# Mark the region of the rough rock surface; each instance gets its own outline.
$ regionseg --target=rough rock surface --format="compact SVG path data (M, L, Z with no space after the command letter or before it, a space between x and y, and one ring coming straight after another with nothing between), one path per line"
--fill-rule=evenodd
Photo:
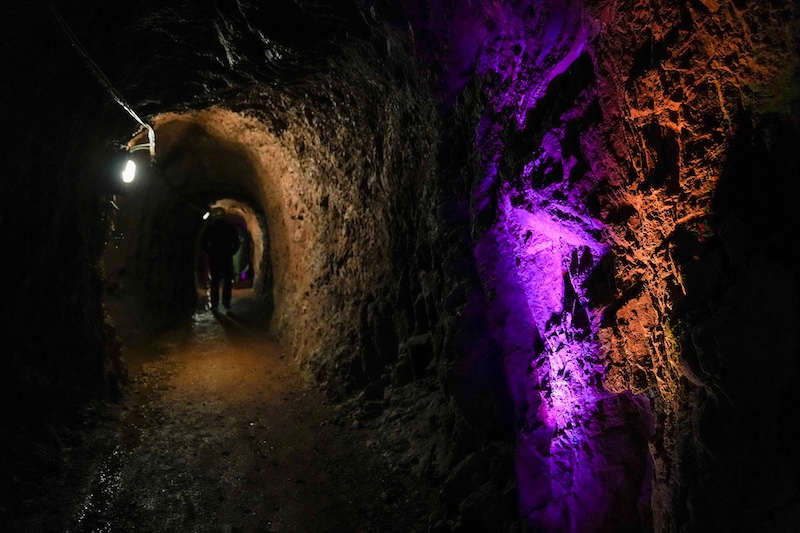
M758 417L766 427L782 427L789 381L766 379L769 385L745 377L755 371L752 360L775 353L785 380L797 375L798 365L785 358L797 352L797 338L771 333L792 328L798 308L783 298L775 302L769 295L775 290L792 294L798 278L790 273L798 252L791 234L798 221L782 198L799 192L789 176L797 173L797 159L785 152L784 140L797 136L797 11L793 3L715 1L668 5L634 2L612 6L594 1L590 11L602 28L595 44L607 147L611 156L597 170L608 176L610 190L599 195L599 211L609 223L613 257L607 279L614 288L606 312L607 324L599 332L611 361L604 383L611 389L646 393L658 421L650 445L654 469L653 513L657 530L784 528L790 515L797 515L796 490L784 475L793 460L777 450L798 438L790 431L754 443L746 426ZM774 226L761 228L767 241L786 243L784 259L767 260L769 245L759 246L742 232L745 220L760 220L773 217ZM754 480L763 475L776 476L769 489L756 496L734 480ZM748 416L751 392L762 390L765 412ZM751 202L741 202L742 190L750 190Z
M521 510L533 525L544 528L651 528L658 530L728 528L787 527L796 511L791 476L778 465L795 463L779 450L798 439L793 430L779 430L792 397L787 386L799 370L789 355L797 351L794 335L780 334L764 342L780 355L787 379L764 393L774 415L765 416L774 438L752 439L746 427L747 354L764 350L731 345L728 320L753 323L751 339L773 319L779 331L791 331L796 315L793 296L756 303L747 287L771 279L794 295L795 277L787 270L796 257L796 246L783 247L777 264L765 258L770 245L757 246L738 211L749 211L746 220L776 219L768 243L791 242L796 221L778 189L794 198L797 190L789 177L798 167L781 142L797 136L797 12L790 2L698 2L662 5L650 2L627 2L459 3L412 3L411 13L430 59L441 67L441 85L458 107L484 114L475 126L475 148L481 158L473 177L472 218L476 260L489 305L492 334L501 347L519 434L516 455ZM769 496L751 497L740 484L770 471L778 480ZM470 97L470 77L484 90L488 105ZM749 446L772 458L769 465L745 458ZM755 205L747 206L738 187L753 192ZM760 176L768 176L762 189L753 190Z
M797 6L789 1L701 0L674 3L639 0L456 1L390 2L286 0L263 5L234 1L86 5L62 11L95 59L140 112L156 124L162 144L157 165L143 173L139 190L118 185L119 148L136 132L65 41L49 12L35 5L15 10L9 41L37 55L9 57L12 97L24 128L2 192L15 203L3 216L5 248L19 251L22 281L12 289L3 319L11 340L4 386L25 408L7 419L12 430L2 474L13 482L3 491L23 499L38 471L58 467L59 426L75 405L114 391L123 372L112 327L104 320L99 259L113 227L131 230L126 289L143 297L154 323L166 324L190 313L197 295L192 281L193 247L173 245L195 239L204 205L222 197L244 201L264 218L273 278L262 285L275 306L272 326L310 377L349 406L396 471L441 486L441 500L428 517L431 530L515 530L521 514L532 528L559 530L786 529L798 514L795 406L797 399L797 214ZM120 220L108 200L125 192L128 209ZM38 302L37 312L14 313Z

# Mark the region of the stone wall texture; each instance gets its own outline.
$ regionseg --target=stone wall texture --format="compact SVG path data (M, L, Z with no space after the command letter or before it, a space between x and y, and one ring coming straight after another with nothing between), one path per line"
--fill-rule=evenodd
M179 319L194 309L193 248L173 246L197 238L204 206L223 197L245 202L262 215L269 238L271 326L315 383L343 403L397 472L438 488L425 527L435 531L591 531L789 530L799 513L797 477L798 277L798 7L792 1L518 0L346 1L290 0L268 3L142 2L135 7L96 2L62 11L95 59L139 111L156 125L161 141L157 163L144 172L138 189L121 190L116 174L121 145L139 134L70 47L48 10L33 5L16 11L10 39L41 59L9 58L14 102L19 111L18 155L2 184L10 207L3 216L5 247L20 253L21 282L11 289L3 320L15 345L5 356L7 391L31 402L30 417L17 416L4 477L30 441L43 442L34 460L52 461L60 412L115 390L123 371L114 334L102 308L104 274L97 265L113 224L130 229L126 277L161 323ZM128 204L127 219L115 220L108 199L117 194ZM39 314L14 314L27 300L48 303Z
M534 527L559 530L630 529L682 530L787 527L796 513L796 485L792 458L783 451L798 438L787 419L792 400L791 381L797 374L797 341L791 325L797 318L794 231L798 222L785 198L795 196L797 160L784 151L797 134L797 10L791 2L543 2L409 4L433 63L441 65L440 85L458 104L480 109L482 104L459 98L477 77L487 103L475 128L475 147L481 158L472 182L472 220L475 258L488 305L491 336L500 345L516 420L516 473L522 513ZM760 376L755 360L766 357L780 361L783 376ZM756 495L745 487L766 475L776 481ZM765 402L752 406L754 390Z
M798 221L781 197L798 192L789 176L797 170L797 158L783 153L782 138L796 136L797 114L789 105L797 87L797 7L788 2L701 2L669 4L638 3L590 6L594 22L600 25L595 51L600 74L599 88L609 155L601 171L608 177L609 191L600 195L600 210L610 222L613 256L611 283L616 293L606 309L606 324L598 331L610 361L605 383L610 390L629 390L647 395L657 419L649 445L654 469L653 511L658 530L680 529L786 527L788 517L798 512L791 487L779 464L793 460L777 451L797 436L781 429L789 381L747 382L756 360L773 356L782 361L783 377L796 376L797 336L771 332L790 330L798 309L788 300L776 304L768 294L782 286L796 295L796 275L789 273L798 248L789 244L785 259L765 259L772 254L754 242L755 232L763 231L766 241L790 243ZM746 426L755 421L783 433L775 439L754 438ZM751 494L744 485L764 475L776 477L765 495ZM747 408L753 390L763 390L768 407ZM775 229L747 221L775 217ZM755 137L779 137L761 147ZM752 195L752 205L740 200L745 189ZM755 286L766 294L756 297Z

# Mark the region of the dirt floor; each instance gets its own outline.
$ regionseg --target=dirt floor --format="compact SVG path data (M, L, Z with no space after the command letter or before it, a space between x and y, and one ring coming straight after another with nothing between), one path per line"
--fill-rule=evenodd
M152 338L129 329L123 337L130 381L119 405L88 415L92 420L78 444L67 448L67 469L50 490L61 495L54 507L67 531L231 531L281 531L294 532L427 530L427 524L417 523L424 510L410 480L391 476L379 452L372 446L369 430L359 428L342 408L329 404L323 392L306 383L295 364L263 329L263 317L247 291L236 291L232 316L200 310L186 327Z

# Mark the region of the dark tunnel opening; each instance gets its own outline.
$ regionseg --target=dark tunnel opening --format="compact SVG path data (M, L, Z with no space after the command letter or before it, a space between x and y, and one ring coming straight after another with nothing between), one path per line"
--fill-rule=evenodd
M226 198L215 201L209 205L209 210L203 216L203 225L200 230L195 241L195 254L196 258L195 281L199 293L207 297L206 292L209 288L209 278L211 274L208 254L203 248L203 235L209 224L212 212L216 209L221 209L220 215L224 218L227 223L235 227L239 238L239 247L233 256L234 289L251 289L255 286L263 286L263 276L269 276L261 270L269 267L268 249L264 251L264 217L246 204Z
M198 292L198 309L205 309L209 302L210 279L211 273L208 253L203 249L203 238L205 230L213 219L212 213L217 210L226 223L236 228L239 239L239 247L233 256L233 290L247 289L258 294L271 293L271 270L265 218L262 214L245 202L227 198L223 198L210 203L209 209L203 216L203 223L196 237L195 244L195 281Z

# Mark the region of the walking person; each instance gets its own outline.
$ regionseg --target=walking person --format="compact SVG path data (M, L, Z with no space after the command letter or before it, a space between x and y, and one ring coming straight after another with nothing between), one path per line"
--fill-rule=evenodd
M211 213L212 217L204 231L202 242L202 248L208 256L210 275L210 301L212 311L216 311L219 301L219 294L220 284L222 284L222 304L229 311L231 307L232 287L234 274L233 263L233 257L240 245L239 235L236 227L225 219L225 210L221 208L214 208Z

